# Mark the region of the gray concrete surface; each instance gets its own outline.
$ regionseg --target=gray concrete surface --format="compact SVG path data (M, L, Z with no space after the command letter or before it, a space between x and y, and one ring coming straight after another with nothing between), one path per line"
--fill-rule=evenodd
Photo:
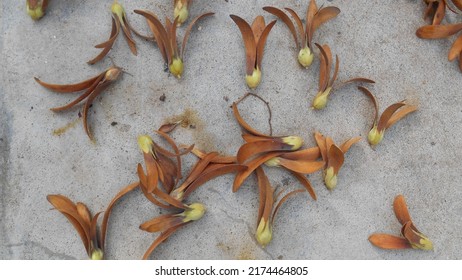
M201 201L209 209L203 219L185 227L157 249L151 258L159 259L462 259L462 190L461 185L462 125L462 75L455 64L446 60L452 40L419 40L414 32L422 24L423 4L419 1L363 1L318 1L319 5L335 4L342 11L338 18L323 26L315 36L315 42L328 43L341 60L339 81L362 75L378 82L370 89L376 94L382 109L394 102L407 98L418 104L420 109L388 131L382 144L373 151L364 139L373 117L371 103L352 86L334 94L325 111L317 112L308 109L317 90L319 60L315 60L310 70L301 70L295 59L295 45L286 27L279 21L269 36L263 66L263 81L256 91L272 105L274 134L296 134L303 137L307 146L314 146L313 131L318 130L339 142L359 134L363 140L348 153L335 190L331 193L323 186L320 172L309 176L317 192L318 200L313 202L306 193L290 200L281 210L274 226L274 241L263 250L254 241L258 200L255 180L249 178L237 194L230 193L233 176L229 175L209 182L196 192L189 201ZM179 81L164 72L160 54L154 45L137 38L139 56L132 56L123 38L117 40L109 56L132 75L126 74L95 101L90 113L90 121L97 143L93 145L84 133L80 122L61 136L53 135L53 131L76 121L80 107L57 115L47 109L66 103L74 97L49 92L34 82L33 77L37 76L47 82L64 83L77 82L100 72L112 64L108 58L93 67L85 63L99 52L92 46L106 39L110 31L109 7L112 1L51 1L47 16L35 23L25 14L23 1L3 0L0 4L0 48L1 52L0 87L0 259L86 259L85 251L74 229L60 213L51 210L45 195L59 193L87 204L93 212L102 211L119 189L136 180L136 164L143 161L136 142L137 135L151 133L168 118L188 110L194 113L195 128L179 128L172 135L178 143L195 143L200 148L234 155L243 142L229 106L247 91L244 81L244 52L241 36L228 14L236 14L250 21L258 14L263 14L268 21L274 18L260 8L266 5L288 6L303 14L309 1L197 1L191 11L192 16L207 11L215 11L217 15L201 22L191 36L186 56L184 77ZM156 236L139 230L138 225L162 212L135 192L125 198L114 210L108 234L106 256L110 259L139 259ZM366 238L374 232L399 233L400 227L392 211L393 197L400 193L405 196L415 223L434 242L434 251L385 251L373 247ZM144 32L148 30L143 19L131 11L135 9L148 9L163 17L172 13L171 1L143 1L122 1L133 25ZM250 99L240 107L245 118L257 128L267 130L267 112L262 104ZM284 171L273 169L266 172L274 186L300 187L294 178ZM187 172L195 158L189 155L184 162ZM460 16L450 16L449 21L462 20ZM163 93L166 97L165 103L158 99Z

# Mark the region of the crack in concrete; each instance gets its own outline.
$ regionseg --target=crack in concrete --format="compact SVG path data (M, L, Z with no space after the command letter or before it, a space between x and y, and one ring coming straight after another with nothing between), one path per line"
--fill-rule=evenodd
M249 236L251 236L252 241L254 242L257 248L258 248L271 259L277 259L269 252L268 252L266 248L262 248L258 243L255 238L253 229L248 222L241 218L237 218L232 216L223 209L219 209L225 216L234 222L238 222L242 223L246 225Z
M50 257L49 259L56 258L54 259L72 260L76 260L76 258L72 256L63 253L59 253L55 252L49 248L37 242L33 241L25 241L27 242L12 244L8 244L5 246L9 248L18 247L25 247L26 249L30 249L31 247L35 247L42 250L44 253Z

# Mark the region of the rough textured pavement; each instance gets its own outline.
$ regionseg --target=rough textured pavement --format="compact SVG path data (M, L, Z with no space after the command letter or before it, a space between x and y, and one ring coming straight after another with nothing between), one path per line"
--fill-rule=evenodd
M308 109L317 90L319 61L318 56L309 70L300 69L295 58L297 51L290 33L282 22L278 22L269 36L263 63L263 81L256 91L270 103L273 115L272 124L275 135L297 134L304 138L306 147L314 145L313 132L317 130L339 142L354 136L362 136L363 140L349 151L339 177L338 188L331 192L324 187L320 172L309 176L319 198L315 202L305 193L289 200L280 212L274 226L272 243L263 250L254 240L258 200L255 177L248 179L238 193L231 193L232 175L223 176L204 185L188 200L204 202L208 210L204 218L185 227L157 249L151 258L161 259L462 259L462 190L461 186L462 130L462 76L456 63L447 62L447 53L453 40L420 40L415 35L415 30L424 23L422 16L424 8L421 1L337 1L318 1L318 5L337 5L342 11L339 17L320 28L313 41L328 44L340 59L340 82L359 75L373 79L378 83L369 88L376 94L382 110L389 105L406 98L419 106L419 111L402 120L386 133L384 141L373 151L364 139L374 117L371 102L353 86L342 89L332 96L326 109L319 112ZM122 37L116 41L110 57L128 72L93 103L89 121L97 142L89 142L78 119L80 107L61 113L53 113L48 109L71 101L74 96L51 93L34 82L34 75L52 84L78 82L99 73L112 64L109 57L92 67L85 63L99 52L92 47L109 37L111 20L109 10L112 1L51 1L47 15L37 23L26 15L23 1L3 0L0 4L0 215L0 259L86 259L85 251L75 230L59 212L52 211L45 195L59 193L87 204L93 212L102 211L120 188L137 180L136 165L143 160L136 141L138 134L152 134L167 118L187 112L194 126L175 130L171 135L179 143L192 144L206 150L235 154L242 143L239 127L233 117L230 105L247 91L244 81L245 61L241 36L228 14L236 14L250 21L260 13L268 21L275 18L261 9L264 5L289 6L304 15L308 1L242 1L232 0L197 1L190 12L194 16L206 11L215 11L216 15L200 22L191 35L186 55L184 76L178 80L164 72L162 58L155 45L135 37L140 53L134 57ZM139 259L157 235L140 231L137 226L162 212L136 191L128 196L115 207L108 232L106 258L111 259ZM400 193L405 196L415 223L434 243L434 251L384 251L371 246L367 239L374 232L399 234L400 226L392 211L393 198ZM144 1L122 1L132 25L147 33L147 26L142 17L133 13L133 9L148 9L162 17L172 15L171 1ZM266 131L268 114L263 104L250 98L240 108L246 119L257 128ZM272 168L267 173L273 185L293 189L301 186L288 172ZM186 172L195 158L189 155L184 162ZM61 136L54 135L53 130L70 126ZM451 15L449 22L461 21L461 17ZM164 93L167 99L163 102L159 99Z

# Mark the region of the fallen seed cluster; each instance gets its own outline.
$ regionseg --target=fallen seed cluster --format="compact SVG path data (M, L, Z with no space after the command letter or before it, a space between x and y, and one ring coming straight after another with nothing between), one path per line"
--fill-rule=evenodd
M325 186L332 191L341 183L340 170L346 159L346 153L362 137L353 137L337 145L332 138L314 131L315 147L304 147L302 138L296 135L273 136L271 105L255 92L263 77L262 63L266 40L277 21L283 22L292 35L298 50L294 57L301 66L300 72L311 66L313 60L319 58L319 89L312 102L312 109L321 110L325 108L332 94L351 84L375 84L373 80L363 77L355 77L343 82L337 82L340 60L337 54L334 59L330 45L316 43L316 29L341 15L341 10L334 6L318 7L316 0L309 0L304 21L292 8L262 7L272 21L267 25L263 16L257 16L251 24L237 15L229 15L242 35L246 58L245 81L251 92L246 94L232 105L234 117L242 129L243 144L235 155L224 156L218 151L203 151L192 145L178 145L169 135L183 120L163 124L156 132L162 141L154 141L150 135L139 135L138 143L145 164L138 164L136 181L123 188L117 193L104 211L92 215L86 204L79 202L75 203L65 196L59 194L47 195L48 201L69 220L78 233L90 259L104 259L106 233L112 209L125 195L138 189L147 200L168 212L140 224L140 230L159 234L142 257L147 260L158 246L174 233L192 222L200 220L206 213L206 206L197 201L189 201L190 194L203 184L219 176L231 173L235 175L231 191L237 192L248 177L256 176L259 195L259 204L255 228L255 240L263 247L268 246L273 238L273 225L279 209L287 200L296 195L308 192L314 201L317 197L307 175L321 171ZM102 51L87 63L92 65L104 60L120 33L124 35L132 55L139 54L132 33L138 37L152 42L162 55L165 68L179 80L186 71L185 62L185 51L188 39L197 21L213 16L214 12L206 12L190 20L180 47L176 30L189 20L189 9L192 4L201 5L200 1L184 0L174 0L172 8L174 20L166 19L164 25L155 13L145 10L133 11L145 18L151 34L140 34L129 22L123 6L116 0L110 8L112 19L112 28L109 39L95 46ZM115 65L98 75L78 83L63 85L47 83L35 78L40 85L52 91L65 94L83 91L76 99L65 105L50 109L57 113L74 107L83 102L82 120L85 132L91 140L95 141L88 123L88 110L95 99L109 86L115 83L124 72L123 68ZM404 249L409 248L430 250L434 247L429 239L417 229L411 219L403 196L399 195L394 200L394 211L402 227L401 236L377 233L369 237L371 244L384 249ZM379 105L373 93L367 87L359 86L358 90L369 98L375 110L375 115L367 139L372 148L381 143L387 129L409 114L417 111L418 107L404 100L391 104L379 115ZM417 36L429 39L448 37L462 30L462 24L441 25L447 8L453 11L462 7L462 1L457 0L447 1L424 1L427 7L424 17L432 19L432 24L418 29ZM238 105L251 96L265 103L269 112L270 133L262 133L247 123L239 111ZM266 175L273 168L280 168L288 172L300 182L301 188L292 191L274 189ZM44 16L48 1L27 0L27 12L34 20ZM458 58L462 69L462 39L461 35L454 43L449 54L449 61ZM198 158L188 175L183 174L182 157L192 153ZM315 45L319 52L318 58L314 49ZM167 147L161 146L159 142L167 143Z

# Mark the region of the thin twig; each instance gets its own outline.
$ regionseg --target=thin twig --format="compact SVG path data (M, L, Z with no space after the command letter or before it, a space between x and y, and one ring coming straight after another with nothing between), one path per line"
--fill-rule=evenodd
M270 131L269 135L272 136L272 130L273 132L272 126L272 122L271 124L272 118L272 112L268 102L258 95L253 93L248 92L242 97L238 99L239 100L235 102L236 105L243 101L244 100L249 96L252 96L257 98L263 102L267 107L269 114L268 122L269 124Z

